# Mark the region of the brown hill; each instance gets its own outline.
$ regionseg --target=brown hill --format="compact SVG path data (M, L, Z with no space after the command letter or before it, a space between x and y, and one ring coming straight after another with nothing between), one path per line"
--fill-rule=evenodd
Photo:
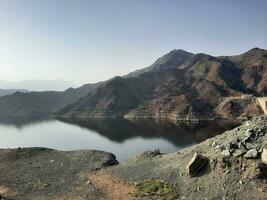
M267 51L256 48L238 56L226 57L215 57L204 54L191 54L187 52L179 50L174 50L159 59L149 67L130 74L124 77L117 77L107 82L85 97L74 103L58 111L58 116L68 117L72 116L79 117L96 117L103 116L140 118L144 117L161 118L189 118L201 116L208 117L212 115L229 116L239 117L244 115L248 116L259 113L258 107L253 104L241 107L235 115L229 114L234 111L235 107L223 106L221 104L225 97L234 96L241 96L241 94L247 94L260 95L266 91L266 87ZM215 108L220 105L220 108Z
M128 117L141 118L145 117L158 118L204 118L212 116L234 116L234 117L255 115L259 113L256 105L252 103L245 106L232 106L228 103L223 104L225 97L241 96L243 94L251 94L257 96L267 93L267 51L259 48L255 48L245 53L237 56L227 56L215 57L204 54L194 54L181 50L174 50L158 59L155 63L148 67L131 73L123 77L116 77L107 81L94 84L89 84L77 89L70 89L63 92L36 92L24 94L20 93L0 98L0 115L50 115L53 113L60 117L79 117L83 118L92 117ZM238 111L234 109L238 107Z

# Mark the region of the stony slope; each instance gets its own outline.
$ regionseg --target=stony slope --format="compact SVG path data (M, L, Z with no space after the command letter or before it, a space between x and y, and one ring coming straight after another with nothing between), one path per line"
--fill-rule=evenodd
M267 140L267 118L261 117L246 122L242 125L234 129L223 134L207 140L195 146L189 148L177 153L163 155L159 155L158 152L147 152L131 158L117 166L111 168L109 172L122 179L132 183L136 182L141 184L148 179L163 181L173 185L177 197L169 199L235 199L237 200L262 199L267 199L267 159L263 165L260 155ZM207 165L202 168L194 177L188 175L187 166L190 160L196 152L197 152L207 157L209 161ZM143 196L142 199L168 199L167 197L159 197L152 192L147 195ZM256 154L248 153L248 152L256 151ZM264 150L267 154L267 145Z

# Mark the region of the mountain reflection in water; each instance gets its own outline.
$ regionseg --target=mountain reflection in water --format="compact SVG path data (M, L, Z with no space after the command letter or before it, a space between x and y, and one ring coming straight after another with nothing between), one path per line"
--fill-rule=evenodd
M231 129L238 125L225 122L199 123L196 124L188 123L175 124L168 121L138 120L110 119L67 120L47 119L39 118L0 118L0 148L12 148L30 146L40 146L62 150L93 149L108 151L113 153L121 160L126 158L131 155L147 150L152 150L159 148L164 153L176 151L200 142L206 139L222 133L226 130Z
M91 119L87 120L59 120L63 122L74 124L83 128L96 131L99 134L111 140L116 142L121 143L129 139L137 137L141 137L145 139L156 138L162 138L167 140L178 146L182 147L201 142L208 138L210 138L219 134L236 126L236 124L231 124L226 122L214 123L185 123L175 124L169 121L159 121L159 122L152 120L136 120L114 119Z

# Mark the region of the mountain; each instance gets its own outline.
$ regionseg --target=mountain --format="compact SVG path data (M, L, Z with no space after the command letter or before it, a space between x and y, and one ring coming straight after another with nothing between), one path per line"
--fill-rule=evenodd
M16 92L21 92L25 93L29 91L21 89L20 89L0 89L0 97L13 94Z
M255 99L248 99L246 102L239 98L242 94L250 94L259 96L267 92L267 51L259 48L255 48L238 56L224 56L216 57L201 53L197 54L193 54L182 50L174 50L163 56L157 60L151 66L128 74L122 77L115 77L109 80L95 84L83 86L84 88L81 93L81 88L67 90L63 92L48 92L23 94L19 93L9 96L0 98L0 113L3 115L15 115L21 112L27 114L35 113L39 113L47 115L53 113L59 117L67 118L72 117L86 118L91 117L115 117L138 118L167 118L171 119L184 118L195 118L199 117L203 118L213 116L233 118L260 114L262 112L256 104ZM28 113L27 110L32 110Z
M87 84L80 87L76 89L70 88L62 92L49 91L43 92L30 92L26 93L18 92L12 95L6 96L0 98L0 110L1 116L48 116L58 109L63 107L74 102L85 95L94 90L100 83L94 84Z
M71 87L74 87L74 84L69 81L66 81L58 79L59 80L26 80L14 82L4 81L0 80L0 88L5 89L22 88L31 91L63 91Z
M72 104L59 110L57 114L63 117L78 117L82 118L91 117L104 117L111 116L116 117L141 118L145 117L160 118L171 118L171 119L202 116L236 116L225 114L231 112L235 112L235 107L229 110L219 104L223 103L225 98L229 96L239 96L246 94L260 95L264 92L266 92L267 54L266 50L255 48L239 56L221 57L215 57L204 54L194 54L179 50L174 50L160 58L149 67L129 74L124 77L116 77L108 81L91 93ZM235 102L239 110L238 116L242 116L243 112L251 107L254 108L245 114L260 114L261 111L253 100L248 100L245 104L240 101ZM220 109L216 109L219 105Z
M142 74L146 72L155 72L160 71L165 69L169 69L176 68L182 64L191 57L193 56L193 54L183 50L179 49L178 50L174 50L167 54L163 56L158 59L150 66L146 68L134 71L125 76L126 78L129 77L135 77Z
M193 54L180 50L174 50L159 59L149 67L129 74L124 77L115 77L107 81L99 87L93 92L82 98L78 101L62 109L57 112L58 115L72 116L79 115L79 117L102 117L115 116L120 117L129 111L156 97L156 90L174 80L178 80L182 79L179 72L184 70L181 69L177 71L176 67L179 66L192 56Z

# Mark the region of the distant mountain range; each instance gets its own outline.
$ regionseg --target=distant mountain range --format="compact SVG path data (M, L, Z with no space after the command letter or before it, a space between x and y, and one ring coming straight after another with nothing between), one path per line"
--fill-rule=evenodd
M20 92L25 93L29 91L22 89L21 89L0 89L0 97L13 94L17 92Z
M13 82L0 80L0 88L3 89L23 89L31 91L63 91L71 87L75 87L75 85L71 82L58 79L59 80L26 80Z
M76 101L80 98L86 95L96 88L100 84L87 84L75 89L70 88L62 92L55 91L37 92L29 92L27 93L17 92L12 95L4 96L0 98L0 116L50 116L53 112Z
M106 81L94 84L88 84L76 89L70 89L63 92L43 92L19 93L0 98L0 114L5 116L10 115L51 115L52 113L57 116L66 118L73 117L85 118L92 117L115 117L138 118L168 118L173 119L180 118L192 118L202 116L238 117L259 114L262 112L253 100L249 99L246 100L227 98L244 94L251 94L257 96L267 93L267 51L259 48L255 48L243 54L235 56L224 56L216 57L204 54L194 54L181 50L174 50L158 59L150 66L141 70L138 70L122 77L115 77Z

